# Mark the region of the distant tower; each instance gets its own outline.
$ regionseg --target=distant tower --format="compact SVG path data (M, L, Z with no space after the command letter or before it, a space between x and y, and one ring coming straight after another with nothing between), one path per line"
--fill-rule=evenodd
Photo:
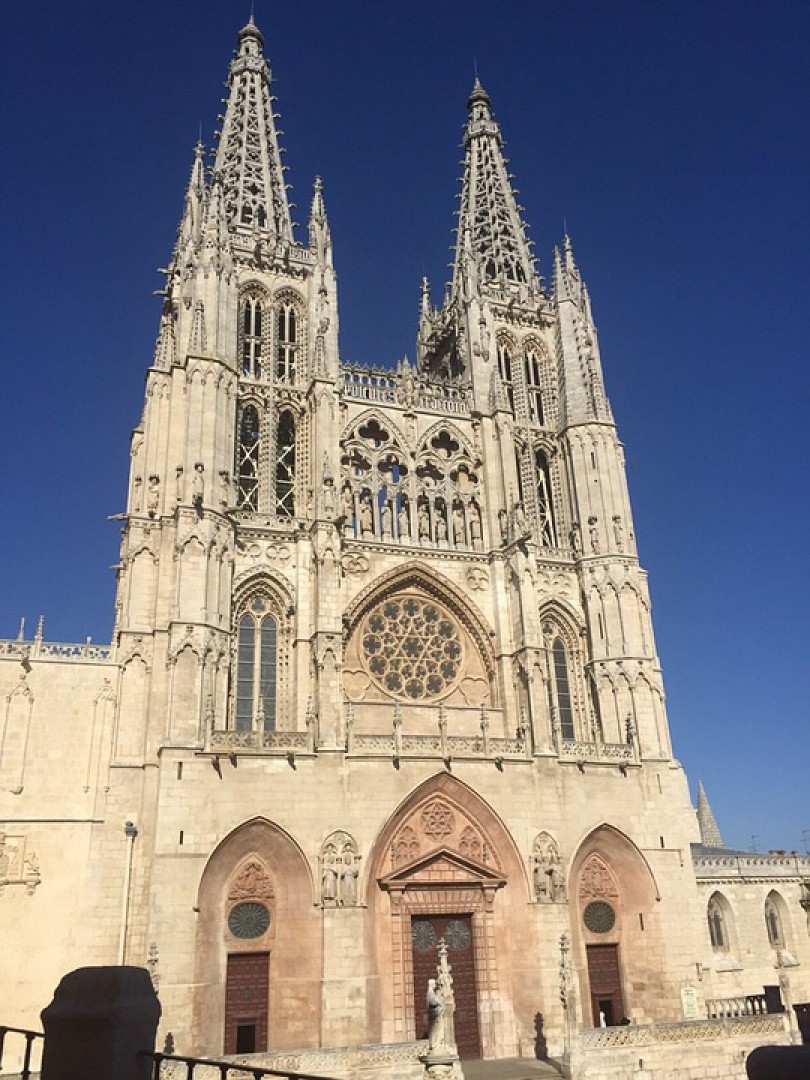
M697 816L700 833L701 842L704 846L714 848L721 848L725 846L718 826L703 786L702 781L698 781L698 790Z

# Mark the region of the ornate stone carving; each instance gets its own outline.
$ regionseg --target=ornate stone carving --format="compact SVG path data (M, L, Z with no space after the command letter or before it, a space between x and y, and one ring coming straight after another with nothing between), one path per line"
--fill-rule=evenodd
M434 799L421 812L421 822L425 834L435 840L442 840L451 835L455 827L455 816L449 806L440 799Z
M33 895L41 880L41 874L36 853L32 852L26 856L26 841L23 835L9 835L0 831L0 896L2 896L7 886L23 886L28 896Z
M263 900L272 900L275 894L271 877L262 863L256 858L249 858L239 870L228 892L228 899L234 901L258 899Z
M321 870L321 903L325 906L354 907L358 902L358 887L360 854L356 842L350 834L342 831L335 831L329 835L323 843L319 859Z
M586 901L594 899L616 899L619 894L614 875L602 858L594 853L587 860L584 866L580 877L579 894L580 899Z
M411 861L417 858L420 853L420 845L416 834L413 828L409 826L405 826L394 839L391 850L392 863L394 867Z
M563 903L567 900L565 879L558 847L555 841L546 831L536 837L533 847L532 860L532 877L535 899L542 903Z

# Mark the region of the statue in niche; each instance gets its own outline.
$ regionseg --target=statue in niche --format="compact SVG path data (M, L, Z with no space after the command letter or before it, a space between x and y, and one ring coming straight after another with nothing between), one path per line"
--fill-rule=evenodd
M409 539L410 535L410 520L409 516L408 503L403 498L398 514L398 528L400 538L404 540Z
M324 479L323 496L323 507L325 516L330 519L334 519L336 512L336 506L334 482L331 476Z
M342 488L341 495L341 515L347 532L353 532L354 522L354 504L352 491L350 486L346 485Z
M136 475L133 479L132 507L134 512L140 512L141 508L141 500L142 478Z
M177 465L175 471L176 475L175 480L175 492L176 502L180 503L183 501L185 490L185 480L184 469L182 465Z
M381 511L381 525L382 535L385 537L392 537L392 510L389 502L386 501L383 505Z
M355 906L357 903L357 887L359 871L352 861L343 867L340 878L340 904L343 906Z
M618 515L614 515L613 519L613 530L615 543L618 551L623 551L624 541L624 532L621 517Z
M430 524L428 510L426 505L423 501L419 506L417 515L418 527L419 540L428 540L430 535Z
M370 495L365 491L361 497L360 515L359 513L361 536L373 535L373 515Z
M535 862L533 870L533 883L535 898L537 902L548 902L549 898L549 881L544 867L539 862Z
M223 510L229 505L230 485L230 474L226 469L219 472L220 486L220 506Z
M526 516L521 499L517 501L514 506L512 518L514 539L520 539L528 534L528 525Z
M600 548L599 531L598 533L597 522L598 520L596 516L590 516L588 519L590 540L592 552L595 554L599 554Z
M322 875L322 892L321 897L323 905L334 905L337 901L337 891L338 877L334 866L330 864L326 864L323 868Z
M469 503L469 520L470 536L473 548L476 549L480 548L482 539L481 519L480 512L474 503Z
M437 506L436 535L437 542L444 542L447 540L448 532L447 523L444 511Z
M463 545L465 541L464 516L463 510L457 502L453 507L452 514L453 540L455 545Z
M505 509L501 508L498 512L498 520L502 544L505 544L508 539L508 516Z
M204 464L201 462L196 462L194 466L194 473L192 479L192 502L195 506L199 507L203 505L205 495Z
M559 863L555 863L546 871L549 881L549 898L552 903L563 903L567 900L566 893L565 878Z
M573 522L570 532L570 541L571 547L575 555L581 554L582 548L581 530L578 522Z
M156 474L151 474L148 479L147 502L147 509L151 517L154 516L158 509L160 498L160 477Z

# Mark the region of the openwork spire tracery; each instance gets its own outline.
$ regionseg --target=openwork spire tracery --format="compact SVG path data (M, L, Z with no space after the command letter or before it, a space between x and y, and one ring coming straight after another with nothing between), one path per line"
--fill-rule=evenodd
M453 279L453 295L468 295L484 285L538 285L528 242L503 155L501 132L491 113L489 97L477 79L469 101L469 120L464 134L465 162Z
M269 67L262 53L263 38L252 19L240 33L238 51L230 67L229 78L230 93L215 162L215 173L221 180L226 217L229 223L263 229L287 241L292 240L292 229L283 171L271 104Z

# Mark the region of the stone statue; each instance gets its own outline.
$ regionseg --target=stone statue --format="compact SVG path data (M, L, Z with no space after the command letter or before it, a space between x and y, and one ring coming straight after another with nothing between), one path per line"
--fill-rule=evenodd
M437 510L436 533L436 539L440 542L446 541L448 534L447 523L444 512Z
M424 503L420 503L418 510L417 518L418 520L418 533L420 540L429 539L430 531L430 525L427 507Z
M465 540L464 519L462 508L457 504L453 508L452 514L453 536L454 543L457 545L463 545Z
M575 555L580 555L582 550L581 531L580 526L578 522L573 522L570 532L570 541L571 547Z
M353 530L354 518L354 505L351 487L347 485L342 488L341 497L341 514L349 530Z
M513 511L513 523L514 535L516 539L526 536L528 532L528 525L526 515L523 506L522 501L518 500L515 504Z
M195 506L202 506L205 495L204 466L203 462L196 462L194 468L194 474L192 480L192 501Z
M334 904L337 899L337 888L338 880L336 871L332 865L327 865L323 867L322 878L322 902L325 904Z
M230 474L226 469L219 472L220 484L220 506L223 510L229 505L230 485Z
M600 550L600 544L599 533L597 527L597 519L594 515L588 518L589 527L590 525L589 532L592 552L597 555Z
M410 521L409 516L408 505L403 499L398 514L398 525L399 535L401 539L406 540L410 538Z
M340 901L343 906L355 906L357 902L357 885L359 872L353 862L349 862L342 870L340 881Z
M498 519L502 543L506 543L508 539L508 517L505 509L501 508L498 512Z
M480 546L482 538L481 521L480 512L475 504L471 503L469 507L469 522L470 534L472 545L476 549Z
M427 996L426 1000L428 1019L428 1032L429 1052L434 1052L445 1048L445 1013L444 1004L437 987L437 980L432 978L428 980Z
M141 508L141 500L142 478L136 475L133 479L132 507L134 512L139 512Z
M160 494L160 477L156 474L151 474L148 479L147 502L147 509L152 517L157 511L159 506Z
M183 502L185 489L185 484L184 469L182 465L177 465L175 470L176 474L175 484L176 490L175 494L177 503Z
M323 506L325 516L330 519L334 518L336 511L334 482L330 476L324 480L323 497Z
M373 535L373 517L370 497L368 493L364 493L361 497L360 518L360 530L362 536Z
M618 514L613 517L613 523L614 539L618 551L623 551L623 528L621 518Z
M545 902L549 900L549 883L546 871L541 862L535 862L533 873L533 882L535 895L535 899L540 902Z
M554 864L546 871L549 882L549 895L552 903L564 903L566 899L566 894L565 879L562 870L558 864Z
M386 537L392 536L392 512L390 504L386 501L383 505L381 511L381 521L382 535Z

